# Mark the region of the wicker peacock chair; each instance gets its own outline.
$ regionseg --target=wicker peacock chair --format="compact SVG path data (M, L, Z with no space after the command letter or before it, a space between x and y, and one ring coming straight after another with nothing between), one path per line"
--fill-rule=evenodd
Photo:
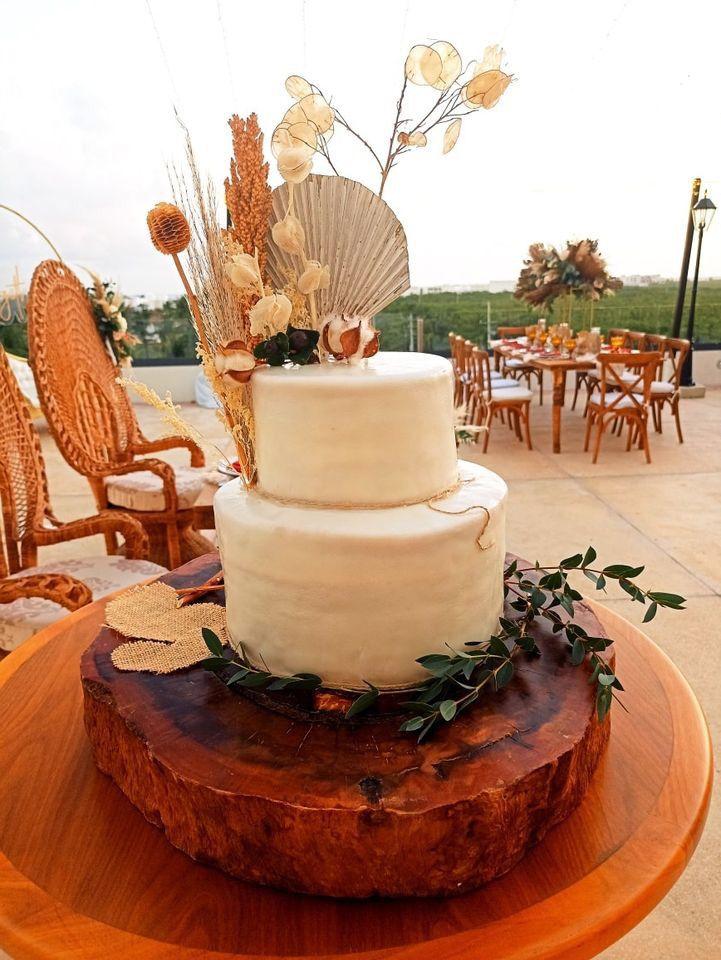
M74 273L63 263L48 260L41 263L34 271L28 301L28 333L30 358L46 420L62 454L68 464L88 479L99 509L124 509L142 523L150 538L150 559L172 568L212 548L208 541L193 530L193 506L204 484L204 455L197 445L184 437L168 437L151 442L144 437L125 389L116 382L117 371L98 333L87 293ZM160 459L138 456L181 447L189 449L191 466L175 468ZM115 537L111 533L105 538L109 555L116 551Z
M46 474L38 437L32 424L27 406L4 352L0 346L0 651L13 649L35 632L63 615L64 610L73 610L98 597L164 572L164 568L145 560L149 542L141 524L125 513L118 511L107 511L88 518L62 523L53 513L49 503ZM37 548L100 534L120 534L125 540L125 556L72 558L37 566Z

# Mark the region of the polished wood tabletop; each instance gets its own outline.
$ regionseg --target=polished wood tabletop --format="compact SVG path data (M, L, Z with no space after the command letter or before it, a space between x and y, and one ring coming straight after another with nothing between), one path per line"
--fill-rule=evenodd
M712 772L711 751L706 723L692 691L666 656L642 633L615 614L594 604L594 609L616 644L618 673L625 679L627 713L614 708L609 748L580 807L505 876L465 896L447 899L340 901L285 893L241 882L193 861L170 845L94 766L83 727L79 659L103 622L102 601L77 612L34 637L0 664L0 944L16 960L230 960L234 958L348 958L414 960L534 960L591 958L634 926L660 901L685 868L702 831L710 795ZM318 835L317 844L333 844L332 836Z

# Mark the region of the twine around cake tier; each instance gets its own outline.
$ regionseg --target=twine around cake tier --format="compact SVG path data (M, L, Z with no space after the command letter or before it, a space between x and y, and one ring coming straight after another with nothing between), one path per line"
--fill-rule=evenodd
M430 497L391 503L378 503L361 504L315 501L305 500L289 497L283 497L266 492L259 485L252 488L256 496L282 506L303 507L321 510L376 510L395 509L423 504L436 512L451 516L462 516L474 510L484 511L486 516L485 523L476 538L476 543L481 550L488 550L494 542L484 545L480 542L491 520L490 510L483 504L470 504L459 510L443 510L436 504L454 495L466 485L475 482L474 477L464 478L458 477L453 484Z
M473 477L463 480L458 478L453 484L430 497L393 502L374 502L361 504L346 502L331 502L308 500L290 497L284 497L265 491L261 486L257 485L253 488L253 492L264 499L284 506L307 507L312 509L333 510L376 510L393 509L429 503L436 500L446 498L454 494L466 483L473 482Z

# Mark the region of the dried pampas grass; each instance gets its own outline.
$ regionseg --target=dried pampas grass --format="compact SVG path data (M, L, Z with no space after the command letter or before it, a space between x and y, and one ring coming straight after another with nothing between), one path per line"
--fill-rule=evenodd
M215 369L214 356L222 346L232 340L251 341L246 300L232 284L225 269L230 249L237 245L219 224L217 198L212 182L201 177L188 131L185 130L187 175L172 170L171 179L176 202L184 211L190 226L191 238L187 252L196 306L208 341L197 349L204 371L221 404L224 423L235 442L243 479L249 486L255 483L255 455L252 407L249 387L228 390Z

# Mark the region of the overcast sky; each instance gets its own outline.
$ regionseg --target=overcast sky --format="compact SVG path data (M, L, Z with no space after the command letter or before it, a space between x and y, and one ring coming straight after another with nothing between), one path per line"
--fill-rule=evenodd
M465 2L458 0L366 0L354 4L328 0L16 0L3 6L0 106L0 202L17 208L40 225L71 264L85 264L118 281L125 293L165 294L179 288L170 262L152 250L145 228L146 209L169 196L166 165L181 156L181 139L173 114L174 105L190 129L202 166L221 186L231 149L226 117L256 111L268 135L290 104L282 83L288 74L300 73L332 96L366 137L383 148L392 124L406 53L412 44L447 38L467 61L480 57L487 43L503 44L508 68L517 78L496 108L467 117L455 151L442 157L439 135L394 168L384 195L408 230L413 285L472 284L515 277L530 241L562 243L568 238L596 237L615 273L678 275L691 179L701 175L713 199L721 203L721 128L718 103L721 69L713 44L721 26L721 8L708 0L669 4L645 0L504 0ZM16 264L25 281L48 249L25 225L0 210L0 288L9 281ZM339 129L332 144L345 173L378 188L372 166ZM704 247L702 274L721 275L721 214ZM412 103L422 110L431 92L416 87Z

